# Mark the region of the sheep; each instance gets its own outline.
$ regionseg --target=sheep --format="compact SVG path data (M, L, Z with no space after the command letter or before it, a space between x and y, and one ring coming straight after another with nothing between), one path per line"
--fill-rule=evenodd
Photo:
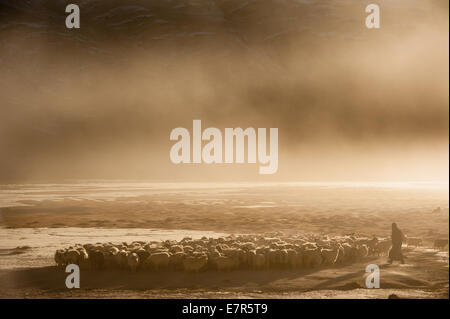
M234 257L237 263L237 267L242 268L248 268L250 263L247 250L238 249L238 251L237 256Z
M222 248L221 253L227 256L232 257L236 257L237 259L239 252L239 250L234 248Z
M266 263L266 256L263 254L256 253L253 259L253 264L255 269L261 269L265 267Z
M210 257L211 259L215 257L220 256L221 254L218 250L213 247L210 247L209 251L206 253L209 259Z
M85 250L89 253L90 250L91 252L94 248L94 245L92 244L87 243L89 244L85 244L84 243L83 248L85 248Z
M69 264L79 264L80 254L80 253L78 250L74 249L69 249L65 254L65 259L68 265Z
M308 248L304 250L303 261L303 263L306 268L315 268L321 265L322 261L322 255L319 248L312 249Z
M270 250L269 259L271 265L275 267L283 268L288 266L288 253L286 249L278 249L276 250Z
M183 264L184 270L188 271L189 272L198 272L206 267L207 263L208 263L208 259L207 255L202 255L200 256L186 256L183 260Z
M296 263L295 261L296 268L302 268L304 265L304 253L303 249L299 248L295 249L297 254L296 255Z
M143 248L150 253L152 253L158 251L168 251L168 249L164 247L159 243L151 243L144 245L144 247Z
M318 248L317 244L312 242L304 242L306 243L302 244L302 248L304 249L308 249L313 250Z
M247 250L247 255L248 265L251 269L255 269L255 264L256 250L249 250L248 252Z
M167 268L169 263L169 258L170 256L168 252L155 252L148 257L146 261L146 264L152 268L156 270L159 270Z
M359 259L363 258L368 256L369 250L366 244L364 244L356 247L356 257Z
M139 264L139 256L135 253L130 253L127 257L127 262L129 269L130 267L131 272L136 272L137 268Z
M252 250L256 248L256 245L252 242L245 242L241 244L240 247L242 249Z
M343 253L343 262L347 262L352 261L356 258L356 248L350 244L346 242L345 242L342 244L341 245Z
M183 247L185 253L190 253L194 251L194 248L192 247L193 246L187 245Z
M143 267L144 264L147 259L150 255L150 253L143 248L142 247L136 251L137 256L138 254L139 259L139 263L138 267L140 268Z
M174 245L172 246L171 246L169 251L172 253L184 252L184 249L182 245Z
M128 259L127 259L129 252L125 250L120 250L115 256L115 262L118 267L122 269L123 269L127 268L128 264Z
M276 243L281 241L281 239L279 238L274 237L276 238L263 238L263 243L268 244Z
M448 239L436 239L434 242L434 248L439 250L442 249L442 250L447 246L449 242Z
M334 264L341 264L345 262L345 252L344 247L340 244L338 244L337 249L337 254L336 258L334 262Z
M108 250L112 255L115 255L120 251L119 248L112 246L114 247L109 247Z
M274 249L271 249L267 251L266 256L266 263L268 268L274 268L278 266L279 264L279 259L280 261L278 250Z
M368 254L371 255L375 254L376 250L376 247L378 243L378 238L376 237L371 238L373 239L368 239L361 242L361 244L365 244L368 248Z
M379 240L375 237L371 238L353 235L331 237L327 236L319 236L312 234L289 236L277 234L264 235L245 235L221 237L216 239L204 237L200 239L185 238L180 241L171 240L146 242L140 241L134 241L129 244L125 242L120 244L104 243L88 244L82 245L78 244L63 250L57 250L54 257L58 267L70 263L75 263L80 265L90 265L92 269L128 269L133 272L143 269L160 270L165 269L195 272L207 269L215 269L219 271L229 271L237 269L262 269L285 268L294 269L303 268L314 268L323 265L329 266L357 260L375 253L381 254L387 253L391 244L390 240ZM446 239L444 246L449 243Z
M104 265L104 257L103 253L99 250L94 250L89 254L89 258L91 269L96 270L102 270Z
M185 242L192 241L192 237L185 237L179 242Z
M322 248L321 251L322 258L323 262L321 262L325 265L333 265L335 262L339 252L339 250L335 248L336 249L330 249Z
M79 252L78 263L79 267L80 265L80 269L88 269L89 267L89 257L87 251L82 247L81 247L76 250Z
M216 266L217 270L222 271L229 271L236 267L236 262L234 258L227 256L216 256L218 257L213 257L212 263Z
M141 244L139 243L132 243L128 248L127 250L131 252L134 252L140 249L141 248Z
M391 240L381 240L383 241L379 241L376 246L376 250L375 250L378 255L378 256L383 255L387 255L389 250L391 246Z
M66 265L65 255L65 251L62 249L58 249L60 250L56 250L54 257L55 262L56 262L58 268L64 268Z
M407 246L410 247L408 246L413 246L418 247L422 245L422 239L417 237L408 237L407 240Z
M107 252L103 252L104 266L105 268L112 269L117 267L118 266L116 258L117 253L114 254L114 253L110 251L105 251Z
M173 254L170 254L169 260L168 267L174 270L182 270L183 268L183 259L185 258L186 254L183 252L177 252Z
M291 248L290 248L286 250L287 252L287 263L290 268L293 269L297 268L299 266L298 263L298 254L296 250Z

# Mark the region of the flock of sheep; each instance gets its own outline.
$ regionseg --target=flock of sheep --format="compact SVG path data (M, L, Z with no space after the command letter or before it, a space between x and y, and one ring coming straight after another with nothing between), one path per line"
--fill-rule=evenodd
M333 237L309 235L285 236L272 236L256 235L231 235L226 237L194 239L187 237L179 241L172 240L143 242L139 241L118 244L104 243L78 245L55 251L55 261L59 267L64 267L68 264L78 264L80 268L97 270L108 269L127 269L131 271L160 270L175 270L191 272L197 272L205 270L230 271L237 269L292 269L313 268L357 261L367 256L374 255L387 255L391 245L390 239L383 239L352 236L337 236Z

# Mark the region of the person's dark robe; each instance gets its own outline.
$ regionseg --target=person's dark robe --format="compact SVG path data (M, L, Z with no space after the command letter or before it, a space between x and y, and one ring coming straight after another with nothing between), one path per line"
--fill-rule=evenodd
M399 228L395 226L392 230L392 246L389 252L389 257L390 261L399 260L403 262L403 255L401 250L403 239L404 241L404 236L402 232Z

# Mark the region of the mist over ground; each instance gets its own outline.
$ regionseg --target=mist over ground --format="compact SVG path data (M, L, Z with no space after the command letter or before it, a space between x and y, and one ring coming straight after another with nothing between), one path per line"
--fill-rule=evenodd
M70 1L0 1L0 182L61 181L72 179L136 179L160 181L294 181L355 180L370 181L439 180L448 181L449 85L448 1L378 1L381 8L381 29L368 31L364 24L366 3L356 0L328 1L313 0L255 1L233 0L187 1L137 0L106 1L94 0L77 1L81 10L81 30L65 29L65 7ZM279 169L276 175L260 176L256 164L174 165L169 161L170 132L175 126L191 129L193 119L200 119L205 127L279 127Z

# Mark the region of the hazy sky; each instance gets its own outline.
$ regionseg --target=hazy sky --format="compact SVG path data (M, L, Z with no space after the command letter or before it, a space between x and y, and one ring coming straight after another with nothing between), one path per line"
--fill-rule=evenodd
M235 0L197 1L195 6L186 1L110 1L80 0L82 17L80 30L66 30L64 7L69 1L16 1L0 0L0 182L33 181L61 181L69 179L138 179L160 181L232 181L425 180L448 180L449 149L448 50L448 1L381 1L382 26L380 30L366 30L364 4L357 0L335 1L249 1ZM224 127L277 127L279 131L279 169L276 175L259 176L258 164L174 165L169 160L170 130L180 126L192 130L192 119L200 119L205 126Z

